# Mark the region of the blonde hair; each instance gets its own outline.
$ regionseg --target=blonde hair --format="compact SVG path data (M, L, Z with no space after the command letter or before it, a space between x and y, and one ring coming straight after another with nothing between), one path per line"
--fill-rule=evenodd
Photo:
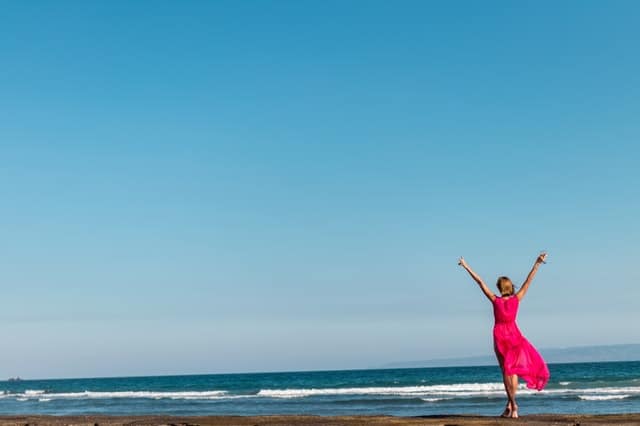
M499 277L496 284L500 292L502 297L510 296L514 294L514 287L512 282L509 278L505 276L500 276L502 277Z

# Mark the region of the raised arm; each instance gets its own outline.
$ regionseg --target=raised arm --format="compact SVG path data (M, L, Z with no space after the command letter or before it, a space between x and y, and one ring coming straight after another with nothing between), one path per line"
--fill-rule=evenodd
M468 265L462 256L459 260L458 265L462 266L470 275L479 286L487 298L491 301L495 300L496 296L493 294L480 277L480 276L475 273Z
M525 281L516 295L519 301L525 296L531 283L536 274L539 267L542 263L546 263L547 254L543 252L537 258L534 264Z

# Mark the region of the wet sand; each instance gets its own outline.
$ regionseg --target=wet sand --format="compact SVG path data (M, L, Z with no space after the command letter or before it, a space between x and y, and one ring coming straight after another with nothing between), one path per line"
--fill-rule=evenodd
M284 426L295 425L314 426L327 425L331 426L400 425L476 426L493 425L563 425L579 426L594 425L640 425L640 413L633 414L593 415L549 414L523 416L519 419L506 419L482 416L433 416L411 417L375 416L341 416L331 417L290 415L284 416L213 416L191 417L165 416L6 416L0 416L0 426L52 425L56 426L71 425L79 426L84 425L161 425L244 426Z

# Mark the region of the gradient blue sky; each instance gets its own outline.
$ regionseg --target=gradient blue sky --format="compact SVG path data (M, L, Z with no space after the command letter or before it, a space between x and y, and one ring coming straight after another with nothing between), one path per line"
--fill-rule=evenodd
M640 3L632 1L444 2L368 1L151 1L3 2L0 20L0 279L2 290L0 317L0 376L55 377L352 368L365 368L395 361L491 354L491 307L455 261L461 254L492 285L502 273L521 283L541 248L551 253L521 308L520 325L537 347L640 342L639 314L640 120Z

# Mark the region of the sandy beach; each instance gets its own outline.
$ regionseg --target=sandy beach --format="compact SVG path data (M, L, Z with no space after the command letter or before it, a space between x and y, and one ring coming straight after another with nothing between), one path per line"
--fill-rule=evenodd
M67 425L176 425L184 426L188 425L235 426L277 426L300 425L310 426L331 425L363 426L368 425L418 425L459 426L512 425L516 424L535 425L569 425L573 426L598 425L640 425L640 413L628 414L598 415L545 414L524 416L519 419L505 419L482 416L434 416L412 417L374 416L338 416L332 417L288 415L284 416L207 416L189 417L147 416L0 416L0 426L50 425L60 426Z

